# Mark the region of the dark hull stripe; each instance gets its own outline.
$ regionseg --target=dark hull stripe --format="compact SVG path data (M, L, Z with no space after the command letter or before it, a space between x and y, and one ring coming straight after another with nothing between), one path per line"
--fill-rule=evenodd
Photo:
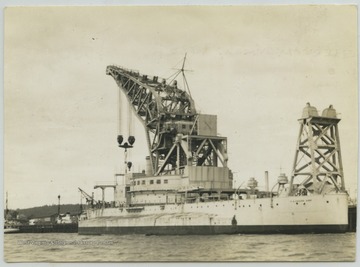
M44 225L23 225L19 227L19 232L17 233L51 233L55 232L60 233L74 233L78 232L78 224L72 223L74 224L64 224Z
M79 234L88 235L113 234L123 235L130 234L160 235L203 235L226 234L294 234L317 233L341 233L346 232L348 225L274 225L270 226L266 226L162 226L122 227L79 227L78 232Z

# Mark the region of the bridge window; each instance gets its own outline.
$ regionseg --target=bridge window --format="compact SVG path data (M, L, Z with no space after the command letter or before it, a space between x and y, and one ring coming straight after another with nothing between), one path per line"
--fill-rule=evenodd
M140 185L140 181L138 179L137 184L138 185Z
M154 184L154 180L150 180L150 184Z
M145 180L142 180L141 184L144 185L145 185Z
M164 181L164 184L168 184L168 180L166 178Z
M156 181L157 184L161 184L161 180L159 179L157 180Z

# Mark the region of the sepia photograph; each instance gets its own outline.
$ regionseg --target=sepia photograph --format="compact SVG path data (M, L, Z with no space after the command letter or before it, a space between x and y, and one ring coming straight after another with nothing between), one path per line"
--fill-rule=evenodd
M357 181L358 175L358 5L287 5L165 5L63 6L5 6L3 10L4 32L3 134L4 138L3 201L3 261L8 262L343 262L355 262L356 256Z

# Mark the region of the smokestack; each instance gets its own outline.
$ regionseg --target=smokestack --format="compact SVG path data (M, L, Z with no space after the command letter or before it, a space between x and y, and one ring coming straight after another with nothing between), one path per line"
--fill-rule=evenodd
M146 156L146 165L145 172L146 176L151 176L153 175L152 170L150 158L150 156Z
M269 180L268 171L265 171L265 190L268 194L269 190Z

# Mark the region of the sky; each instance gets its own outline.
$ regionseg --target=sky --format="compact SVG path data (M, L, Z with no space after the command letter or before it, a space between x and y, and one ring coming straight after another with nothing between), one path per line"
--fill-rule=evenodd
M187 53L186 69L193 70L186 75L197 110L205 114L217 114L219 134L228 138L229 166L234 173L237 186L251 177L258 179L260 187L264 185L264 172L269 170L270 184L274 184L280 172L291 173L302 110L308 101L320 111L332 104L342 120L339 125L346 189L354 196L357 187L358 129L357 9L353 6L294 6L138 7L14 7L4 10L4 191L8 192L10 209L55 204L60 194L62 203L80 203L78 187L101 196L93 187L97 181L113 181L115 173L123 171L124 152L117 147L116 137L118 133L118 88L114 80L105 74L106 66L115 64L147 74L167 78L179 68L183 57ZM130 156L136 172L144 169L147 150L142 124L135 120L135 145ZM105 197L111 201L112 193L109 188Z

